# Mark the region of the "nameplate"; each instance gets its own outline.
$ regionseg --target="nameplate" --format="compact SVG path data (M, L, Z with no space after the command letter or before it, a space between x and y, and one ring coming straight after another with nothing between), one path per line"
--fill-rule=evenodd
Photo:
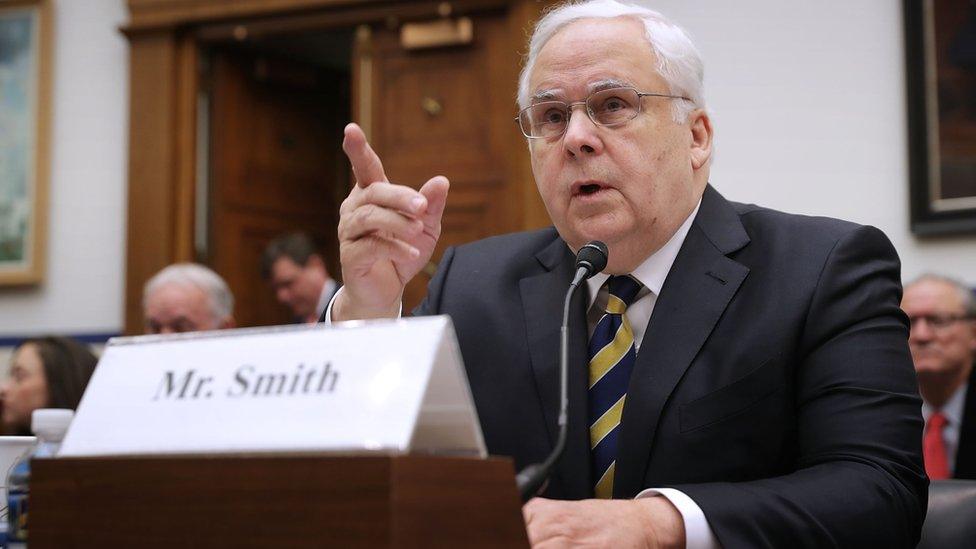
M172 335L117 338L110 340L87 388L58 455L75 456L290 452L389 453L438 453L486 456L484 443L450 317L442 316L362 323L246 329Z

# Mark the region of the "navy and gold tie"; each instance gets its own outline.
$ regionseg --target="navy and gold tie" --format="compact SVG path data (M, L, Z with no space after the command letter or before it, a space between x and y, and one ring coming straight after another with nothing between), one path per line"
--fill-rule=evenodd
M618 447L619 426L629 381L636 358L636 349L632 329L624 314L627 307L632 303L642 287L640 283L629 276L611 276L607 282L609 297L605 312L598 322L590 340L589 351L589 414L593 475L596 498L612 498L614 473Z

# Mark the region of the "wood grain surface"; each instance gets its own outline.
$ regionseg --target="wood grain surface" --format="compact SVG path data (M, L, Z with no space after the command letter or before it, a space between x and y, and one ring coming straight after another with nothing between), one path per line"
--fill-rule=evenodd
M219 457L72 458L35 461L32 470L29 536L31 548L119 547L528 547L511 460L425 457L223 456Z

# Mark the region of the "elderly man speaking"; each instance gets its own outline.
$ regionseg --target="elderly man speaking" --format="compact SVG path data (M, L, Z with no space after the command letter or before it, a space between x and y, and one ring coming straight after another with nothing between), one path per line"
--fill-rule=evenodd
M517 468L545 459L557 435L559 328L564 294L574 274L574 253L592 239L607 243L610 261L571 305L569 441L542 498L533 499L522 510L534 546L681 547L914 547L923 521L927 486L921 459L922 419L900 299L899 258L879 230L837 220L798 216L727 201L708 183L714 131L703 99L701 58L685 32L654 11L610 0L566 4L544 16L534 31L520 84L518 122L528 142L535 180L555 228L496 237L447 250L417 314L448 314L453 318L488 448L493 454L513 456ZM342 206L339 233L345 287L331 303L332 320L397 316L403 288L432 256L450 186L444 177L433 177L418 191L390 182L358 126L348 126L344 145L358 182Z

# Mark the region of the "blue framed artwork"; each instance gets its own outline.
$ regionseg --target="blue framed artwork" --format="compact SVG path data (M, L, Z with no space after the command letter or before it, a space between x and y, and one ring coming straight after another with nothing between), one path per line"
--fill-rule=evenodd
M0 2L0 285L38 284L43 278L45 227L46 223L48 95L49 5L46 0Z

